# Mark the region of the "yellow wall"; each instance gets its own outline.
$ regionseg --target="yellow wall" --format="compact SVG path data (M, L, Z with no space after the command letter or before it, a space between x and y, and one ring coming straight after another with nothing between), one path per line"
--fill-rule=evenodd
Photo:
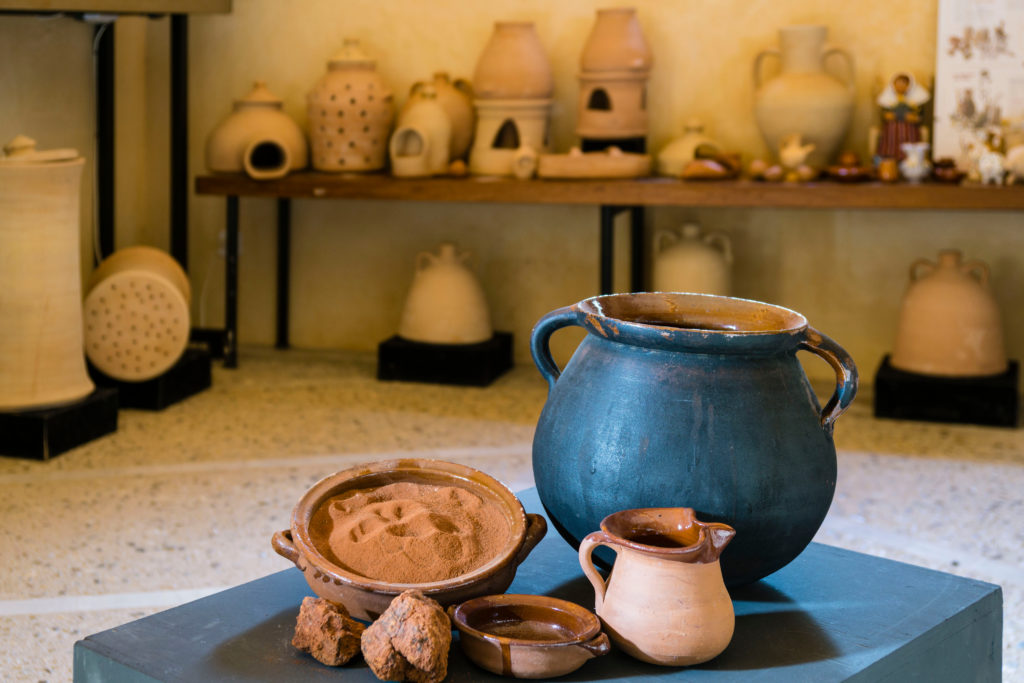
M597 208L362 202L296 201L294 205L292 339L296 346L371 350L395 329L416 252L449 238L476 252L497 328L515 332L518 358L526 361L529 327L543 312L596 293ZM346 36L361 37L401 101L411 84L439 69L468 78L495 19L534 19L556 74L553 140L560 150L573 144L577 62L595 9L609 4L590 0L493 0L487 3L409 0L302 0L235 0L233 14L191 19L191 162L193 174L202 173L204 136L258 77L285 101L285 109L304 125L306 95ZM993 285L1004 312L1010 356L1024 352L1024 321L1016 315L1024 256L1021 215L1006 213L801 211L655 209L649 212L648 230L693 219L732 234L736 253L736 294L783 304L800 311L854 354L868 379L891 344L908 263L952 245L993 265ZM700 116L726 148L741 150L749 157L765 153L752 114L751 63L759 49L776 46L775 28L790 23L829 24L832 42L850 49L857 61L858 107L849 143L862 150L875 109L870 101L881 80L897 69L910 69L925 83L933 77L936 0L839 2L832 0L646 0L634 3L657 62L650 85L652 149L659 148L679 132L686 117ZM141 242L167 247L166 68L167 20L119 22L119 245ZM0 49L10 53L0 74L0 138L24 131L51 145L76 144L88 152L93 103L82 75L89 73L87 29L71 21L0 17ZM272 344L274 327L274 201L243 199L239 337L243 343ZM190 264L198 323L216 326L223 315L223 262L216 252L225 208L220 198L192 197ZM564 333L555 346L563 360L578 337ZM831 370L813 360L807 367L814 377L829 377ZM52 91L63 93L56 112L49 103ZM627 287L625 268L620 267L618 285Z

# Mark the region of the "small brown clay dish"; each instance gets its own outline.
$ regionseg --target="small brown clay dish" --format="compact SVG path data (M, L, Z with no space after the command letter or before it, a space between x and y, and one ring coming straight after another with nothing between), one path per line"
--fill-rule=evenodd
M574 603L546 596L507 594L488 596L472 599L448 610L454 626L459 631L461 647L468 658L481 667L493 673L518 678L549 678L565 675L576 670L587 660L608 653L610 649L608 637L601 631L600 621L592 612Z
M459 603L477 596L502 592L512 583L518 566L545 535L548 526L543 516L526 513L520 501L505 485L481 471L460 464L428 459L403 459L370 463L345 470L324 478L305 493L293 509L291 529L274 533L272 543L274 551L296 564L315 594L332 602L345 605L353 618L373 621L385 611L393 598L408 589L416 589L445 606ZM328 559L311 538L310 523L317 510L331 498L347 491L371 489L399 482L408 482L465 488L501 509L509 524L509 535L498 554L481 566L459 576L440 581L420 583L392 583L371 579L352 572Z

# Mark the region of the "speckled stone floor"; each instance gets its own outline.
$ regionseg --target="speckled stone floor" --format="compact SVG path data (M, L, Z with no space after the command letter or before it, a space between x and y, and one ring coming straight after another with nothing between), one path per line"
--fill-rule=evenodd
M302 493L320 477L358 462L411 454L461 462L483 469L517 489L531 485L530 441L547 390L532 367L520 366L485 389L377 382L373 355L243 349L240 370L215 369L213 389L161 412L121 411L119 432L45 462L0 458L0 681L70 681L73 643L81 637L289 566L269 548L272 532L287 527L291 508ZM873 419L869 391L865 388L836 430L840 472L835 503L816 540L1000 584L1004 591L1004 679L1024 681L1024 431Z

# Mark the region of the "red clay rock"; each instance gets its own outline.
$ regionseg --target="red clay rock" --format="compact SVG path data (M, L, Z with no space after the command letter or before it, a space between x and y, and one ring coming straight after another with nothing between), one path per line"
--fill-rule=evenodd
M378 679L389 681L409 681L415 683L438 683L445 678L451 641L451 625L448 616L438 603L416 590L407 590L393 600L387 610L365 631L361 646L364 658Z
M318 661L329 666L340 666L346 664L360 649L360 641L366 626L350 618L344 606L334 604L322 598L305 597L301 605L292 642L293 646L310 654Z

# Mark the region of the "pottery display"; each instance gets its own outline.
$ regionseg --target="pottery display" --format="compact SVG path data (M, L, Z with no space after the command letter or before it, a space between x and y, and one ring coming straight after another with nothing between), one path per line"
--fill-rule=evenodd
M653 55L645 39L633 8L598 9L596 20L582 51L576 133L582 138L600 140L620 140L630 138L643 138L648 133L647 82L653 61Z
M484 473L467 466L436 460L410 458L359 465L326 477L313 486L300 498L293 511L290 529L274 533L272 540L274 550L297 566L316 595L346 607L352 617L366 621L375 620L386 610L392 599L412 587L444 606L460 603L475 597L503 592L511 583L519 566L545 534L547 527L543 516L525 513L521 503L505 485ZM397 482L410 482L464 488L501 509L509 522L509 534L497 556L474 571L442 581L408 584L390 583L368 579L343 568L322 553L311 539L310 524L314 514L325 501L342 492L372 489Z
M782 307L754 301L701 294L639 293L595 297L545 314L533 329L530 353L549 386L549 395L538 422L533 443L533 467L538 494L557 529L574 546L612 512L634 508L691 505L707 519L730 524L739 535L721 561L727 584L736 585L765 577L793 560L810 542L828 511L835 487L837 463L832 433L835 420L848 408L857 390L857 371L852 358L837 343L808 325L806 317ZM822 410L795 354L802 349L822 357L835 369L838 386ZM567 326L580 326L588 333L562 372L553 362L548 345L552 333Z
M699 119L691 118L685 125L683 135L667 144L657 155L657 173L664 176L679 177L688 163L700 158L708 158L720 152L719 144L705 134L703 123Z
M416 258L416 272L406 300L398 330L398 336L411 341L439 344L471 344L486 341L493 336L489 310L483 290L478 280L467 264L472 253L459 250L454 243L442 243L436 252L420 252Z
M583 153L578 147L572 148L568 154L543 154L539 156L536 174L542 178L589 178L593 179L608 178L632 178L646 176L650 174L652 160L650 155L623 152L618 147L612 146L603 151Z
M616 646L635 658L654 664L669 666L691 666L710 660L724 651L733 636L735 621L733 605L724 583L719 558L736 533L729 525L698 521L692 508L646 508L620 511L603 518L599 531L587 535L578 546L580 563L595 592L595 610ZM594 567L591 554L599 544L615 551L614 569L606 581Z
M842 48L825 46L827 27L818 25L796 25L779 29L780 50L770 49L760 52L754 63L755 101L755 115L757 123L770 150L778 150L785 136L800 134L804 141L815 146L806 161L807 165L819 169L829 164L839 149L850 125L854 104L854 69L852 56ZM825 71L825 61L833 55L842 57L846 66L843 82ZM762 83L762 65L766 57L777 57L781 62L781 74Z
M357 39L345 38L342 50L327 63L328 71L307 96L309 124L313 167L318 170L338 172L351 171L372 171L382 169L386 164L389 135L394 117L393 94L376 69L376 62L363 51Z
M609 639L601 630L601 623L593 613L577 604L556 598L539 595L504 594L479 597L447 609L454 628L459 631L461 648L468 658L482 668L493 673L516 678L545 679L565 675L578 669L588 660L608 653L610 649Z
M233 111L211 131L206 141L205 154L207 168L212 172L245 173L255 180L279 178L291 171L305 168L309 162L306 138L298 124L282 110L283 102L269 91L264 82L257 80L248 95L234 102Z
M85 289L86 294L83 306L85 353L94 366L109 377L126 382L140 382L162 375L177 362L188 346L191 327L190 310L191 289L187 276L178 263L166 252L146 245L122 248L104 260L93 272Z
M18 410L47 407L78 400L93 392L94 386L88 376L83 351L80 261L80 185L84 159L73 149L35 150L35 141L20 135L5 146L0 161L0 332L0 410Z
M943 157L934 161L932 172L932 179L938 182L950 184L959 184L968 173L957 168L955 160L949 157Z
M892 366L904 371L928 375L952 377L975 377L997 375L1006 371L1007 363L1000 312L989 286L989 267L979 260L964 261L960 250L940 250L937 263L920 258L910 266L910 282L903 299L896 341L891 359Z
M422 93L432 88L436 100L443 108L449 119L451 126L451 134L449 146L449 157L453 160L465 158L468 153L472 140L476 119L473 104L473 89L471 83L465 79L460 78L452 81L447 72L436 72L431 81L421 81L414 84L411 89L410 96L399 112L399 121L407 109L415 105Z
M494 30L477 63L473 78L474 104L477 114L477 124L469 160L469 170L475 175L514 176L517 157L549 151L549 119L554 83L551 68L532 22L496 22Z
M902 143L901 148L904 158L899 164L900 174L911 183L918 183L930 176L932 167L927 157L930 145L926 142Z
M445 108L439 101L433 86L428 85L421 88L407 106L402 109L395 131L389 142L389 152L392 176L400 177L424 177L446 173L449 165L452 122Z
M783 138L778 153L779 162L784 172L783 179L788 182L795 182L812 179L816 174L813 167L806 162L817 146L812 143L803 144L801 134L792 134Z
M653 273L653 290L663 292L683 292L727 295L731 293L731 268L733 261L730 239L726 233L719 231L712 231L702 235L700 226L694 223L686 223L680 230L662 229L655 234L655 251Z
M836 164L828 167L826 170L826 174L830 179L846 183L852 183L865 181L874 178L874 167L861 164L860 157L850 151L846 151L841 153Z
M880 110L880 125L869 132L869 145L876 161L886 158L894 158L902 162L906 157L905 144L919 143L925 140L926 132L923 126L924 114L924 106L930 98L928 91L916 82L912 74L901 72L893 76L876 101Z

